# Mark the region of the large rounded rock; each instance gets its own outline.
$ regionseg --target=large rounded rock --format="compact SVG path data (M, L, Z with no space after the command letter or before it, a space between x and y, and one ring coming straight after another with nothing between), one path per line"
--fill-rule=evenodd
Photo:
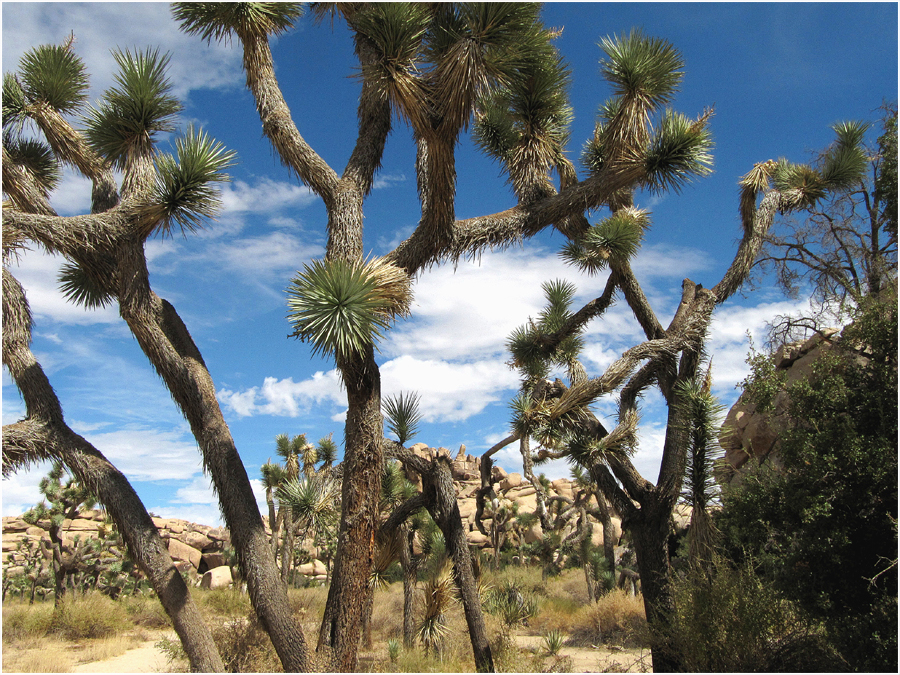
M228 588L233 582L230 566L220 566L211 569L204 573L202 577L200 587L206 589Z
M176 539L173 538L168 541L168 551L172 558L177 561L189 562L195 570L199 568L202 557L202 553L198 550Z
M522 484L522 477L520 473L514 472L509 474L504 478L502 479L499 485L499 489L504 492L517 487Z
M327 574L327 568L320 560L313 560L313 561L299 565L296 569L300 573L304 575L313 577Z

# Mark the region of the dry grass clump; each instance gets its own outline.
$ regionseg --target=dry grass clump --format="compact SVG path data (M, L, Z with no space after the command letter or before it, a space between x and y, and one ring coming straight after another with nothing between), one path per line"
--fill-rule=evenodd
M603 644L630 647L642 646L646 636L646 621L643 600L640 596L631 596L618 588L601 597L594 605L587 605L573 617L573 624L568 630L570 636L569 643L574 646L589 646Z
M22 651L3 650L2 668L3 672L38 673L61 673L72 672L73 664L66 644L54 640L40 639L29 644L32 648ZM6 639L4 629L4 640Z
M141 595L137 596L131 596L119 600L124 606L133 626L149 629L168 629L172 627L171 620L159 600L148 595Z
M52 633L71 641L109 637L122 634L132 629L127 612L123 605L99 593L89 593L83 596L67 595L53 614L50 629Z
M53 604L43 602L30 605L17 599L11 599L3 602L2 613L2 636L4 644L21 641L32 641L49 634L53 618Z
M222 588L218 589L192 589L193 598L204 615L230 618L244 616L252 611L249 595L241 592L239 588Z

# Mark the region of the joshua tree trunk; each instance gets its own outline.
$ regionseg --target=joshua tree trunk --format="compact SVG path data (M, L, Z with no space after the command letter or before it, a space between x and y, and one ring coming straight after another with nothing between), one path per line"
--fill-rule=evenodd
M401 542L400 547L400 561L403 574L404 611L403 618L403 636L404 648L409 649L413 647L415 638L414 595L416 580L416 569L413 563L412 541L413 533L408 523L403 523L400 527Z
M453 576L462 600L477 672L494 672L494 665L467 539L462 523L452 477L451 463L448 457L438 456L430 462L393 442L389 451L406 466L418 472L422 476L423 492L397 509L383 527L389 529L404 519L413 508L425 507L443 533L449 555L453 563Z
M283 507L284 517L283 538L281 550L281 579L286 584L290 584L290 577L293 560L294 538L294 523L293 512L290 506L286 505Z
M383 459L382 443L383 439L380 389L380 376L371 345L363 355L340 364L349 402L345 431L344 479L342 483L342 513L335 567L319 637L319 649L327 642L332 646L332 669L336 672L352 672L356 670L357 648L360 638L360 620L372 590L369 579L374 559L374 543L379 510L379 500Z
M82 485L91 490L104 505L121 533L132 556L147 577L170 618L189 659L192 672L221 672L224 667L210 632L143 504L123 474L86 440L72 431L65 422L59 401L40 365L30 350L31 332L30 316L23 290L16 279L4 267L3 274L3 361L20 390L26 405L27 419L3 428L3 468L5 473L18 465L55 456L63 461Z

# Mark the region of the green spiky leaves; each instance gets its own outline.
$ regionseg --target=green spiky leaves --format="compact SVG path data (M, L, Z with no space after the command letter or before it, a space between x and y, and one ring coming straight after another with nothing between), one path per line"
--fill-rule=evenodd
M235 34L243 38L254 37L277 36L288 31L303 11L302 3L282 2L182 2L173 4L172 13L181 30L188 34L197 35L208 42L215 41L226 41Z
M45 103L61 114L76 113L87 98L88 78L84 62L66 45L43 45L27 51L20 61L19 71L23 93L28 101ZM7 105L5 99L7 91L4 86L4 107Z
M601 65L602 74L614 87L615 95L624 99L641 101L648 110L657 109L670 103L683 77L684 62L679 52L665 40L646 36L639 30L633 30L628 36L605 38L599 44L608 57Z
M507 348L512 356L511 365L522 372L526 380L535 381L549 375L551 365L568 368L570 376L580 379L580 367L577 356L583 346L583 341L577 332L563 340L549 352L545 344L546 337L563 328L571 316L571 304L576 291L575 284L561 280L542 283L546 304L536 320L515 329L507 340Z
M95 280L79 265L71 263L67 263L62 266L58 278L60 291L67 300L88 309L98 309L106 306L113 302L113 298L106 291L96 284Z
M60 166L51 148L45 143L35 139L19 137L8 131L4 131L3 138L3 144L6 154L11 161L26 171L33 179L45 198L58 184L61 178Z
M369 86L374 86L382 98L389 101L394 111L417 129L424 129L427 122L427 94L418 65L418 61L425 37L431 22L431 12L428 6L420 3L375 3L354 12L350 21L353 28L371 42L378 56L373 63L364 62L361 74Z
M705 376L682 382L676 386L677 402L683 429L688 438L688 464L682 497L698 509L704 509L717 492L717 485L713 472L716 455L721 452L718 442L718 432L724 408L712 394L710 390L710 371Z
M785 209L802 209L812 206L829 192L837 192L853 188L861 180L870 162L863 146L863 139L869 125L861 122L842 122L832 126L837 139L820 157L815 166L793 163L785 159L760 163L740 180L743 217L746 223L755 206L756 196L770 186L782 193L785 201Z
M712 171L712 137L707 124L710 112L704 113L697 121L680 114L667 111L651 139L643 157L644 171L645 175L641 183L652 192L672 191L677 192L694 177L709 175Z
M580 239L566 243L559 255L567 262L590 274L598 273L607 267L610 262L620 261L625 262L635 255L641 244L644 232L649 226L649 212L634 208L624 208L589 229Z
M384 404L384 411L389 430L398 437L398 442L402 445L406 445L407 441L416 435L418 431L418 425L422 418L419 408L420 398L417 394L410 392L405 393L401 392L399 395L385 399Z
M177 225L183 233L198 229L206 218L211 218L216 215L220 206L219 191L215 184L230 180L225 171L235 164L236 153L225 149L223 144L214 140L204 132L189 127L185 136L175 140L176 155L165 153L157 156L157 176L150 201L152 205L147 210L147 218L157 230L170 235Z
M340 361L360 353L378 339L396 317L408 315L411 298L409 277L402 270L380 259L374 259L367 262L351 263L343 260L313 261L294 277L287 291L289 312L288 319L296 331L291 335L312 344L314 354L333 354Z
M112 52L120 69L115 79L117 84L106 92L96 108L90 108L86 118L86 135L96 152L110 161L116 167L125 169L131 157L146 157L151 154L157 133L174 131L174 117L181 111L181 106L177 99L170 95L171 86L165 72L170 58L168 54L161 56L157 50L132 53L128 50Z

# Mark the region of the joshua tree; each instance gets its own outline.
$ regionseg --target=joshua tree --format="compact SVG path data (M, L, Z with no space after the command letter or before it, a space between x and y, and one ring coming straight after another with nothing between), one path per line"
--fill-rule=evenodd
M348 404L344 466L343 511L334 578L329 594L329 623L322 631L333 649L332 668L351 671L355 666L361 612L369 592L368 580L373 558L382 452L380 379L372 342L394 317L408 311L408 280L432 264L519 241L553 225L571 237L587 229L582 214L634 185L680 184L696 167L707 146L706 117L694 120L671 115L641 151L599 167L589 179L579 182L573 165L563 154L570 112L566 100L568 73L551 43L555 34L540 23L538 6L513 3L487 4L344 4L315 6L318 15L339 15L349 24L360 65L359 129L354 150L342 173L333 169L305 140L293 122L276 78L268 37L288 31L301 11L296 3L178 3L174 14L184 30L211 42L236 39L243 49L247 85L255 98L263 129L284 164L322 198L329 217L325 260L311 265L291 284L292 320L299 338L310 341L316 351L333 354L347 390ZM409 124L417 149L416 168L423 216L413 234L382 260L363 262L363 204L372 186L393 117ZM464 220L455 219L454 147L473 117L483 123L477 142L500 156L519 202L513 209ZM550 179L551 169L559 173L559 194Z
M40 480L39 489L45 499L22 515L24 521L33 525L44 519L49 520L48 534L50 538L52 551L52 565L55 582L55 606L59 606L65 591L66 564L63 559L63 546L61 530L64 521L75 517L81 508L92 508L96 501L95 496L71 476L66 476L66 471L61 461L57 460L53 464L49 474Z
M265 464L261 465L260 469L262 484L265 490L265 495L267 506L269 526L271 531L271 541L273 553L277 553L278 549L278 538L280 521L279 514L276 514L274 493L285 480L285 472L284 467L268 460Z
M679 495L687 461L688 441L684 384L695 379L713 309L731 296L745 280L776 214L807 208L828 193L854 184L865 164L857 124L836 125L837 139L817 168L793 164L785 160L760 163L740 181L740 197L743 237L733 261L722 280L707 289L687 279L683 281L681 302L668 328L659 321L630 266L630 258L637 252L650 215L632 207L632 187L623 189L605 202L611 214L566 245L560 255L588 273L610 271L602 294L574 313L566 307L551 321L528 324L509 339L514 363L532 385L515 403L514 429L560 447L588 469L594 482L620 514L634 541L648 620L653 625L663 626L672 607L667 540L669 519ZM704 134L704 119L693 122L659 109L669 101L681 76L681 57L669 44L634 33L624 39L604 41L604 73L614 86L616 97L602 108L593 141L587 146L582 160L590 172L601 172L635 155L645 156L670 143L653 136L674 132ZM565 341L577 336L587 323L606 311L620 292L648 339L627 351L602 374L591 378L570 369L570 383L546 380L552 365L568 366ZM639 395L650 386L658 387L669 407L668 421L659 477L655 485L639 474L629 458L635 450ZM592 402L620 388L618 424L609 432L588 408ZM654 670L677 670L677 658L660 648L653 650ZM656 189L676 188L686 175L684 170L659 172ZM703 173L709 157L693 153L694 173ZM545 312L549 319L558 309L552 301Z
M69 299L93 307L117 301L125 321L190 423L221 500L222 509L247 576L252 598L283 660L293 669L306 666L303 637L286 609L286 592L279 584L250 483L216 401L212 380L187 330L172 306L151 290L143 245L153 233L192 232L214 213L218 203L215 187L235 157L203 132L192 129L175 141L175 155L156 152L158 133L173 130L173 118L181 106L170 94L165 72L168 57L154 51L114 53L120 69L115 84L93 108L84 109L87 81L82 62L67 45L40 47L25 54L17 74L4 76L3 115L4 138L3 189L10 201L3 207L4 257L28 240L68 259L62 286ZM83 483L95 491L116 519L130 546L166 548L146 538L154 527L136 497L98 453L65 427L55 394L45 381L37 382L18 355L30 361L30 320L19 285L4 267L4 361L25 396L31 422L4 431L4 468L57 453ZM54 162L70 164L93 182L91 214L59 218L47 200ZM196 667L209 670L222 668L210 637L202 649L184 644ZM24 123L32 123L44 138L36 144L24 142L15 135ZM85 113L85 128L78 132L63 115ZM120 490L115 494L95 488L102 475ZM160 567L153 585L171 583ZM113 168L123 175L121 187L115 183ZM48 432L62 434L49 442ZM19 313L11 322L7 312ZM180 606L173 598L172 610Z

